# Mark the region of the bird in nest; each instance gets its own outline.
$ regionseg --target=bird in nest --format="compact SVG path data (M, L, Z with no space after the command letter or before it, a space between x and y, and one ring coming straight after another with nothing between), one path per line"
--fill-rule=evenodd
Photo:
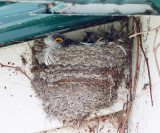
M38 87L33 86L37 95L42 101L43 106L44 110L47 114L50 119L57 118L62 121L64 125L73 125L78 123L89 117L90 115L95 114L100 110L111 106L115 103L118 97L117 91L124 78L123 72L129 65L127 56L125 56L125 52L126 52L122 46L116 44L112 45L108 45L102 37L103 36L93 37L93 45L88 44L87 40L85 45L66 38L58 34L54 34L47 37L44 41L46 48L42 47L43 53L44 62L47 66L47 70L40 72L36 73L33 80L38 86Z
M111 33L113 34L106 32L102 34L104 35L100 35L93 31L86 31L86 33L85 31L86 35L81 43L83 44L87 44L88 42L88 44L105 45L110 45L118 43L118 44L123 42L123 40L121 40L119 34L118 36L118 31L117 33L113 32L115 33Z
M54 55L59 54L54 52L56 51L54 50L57 50L56 52L63 47L69 47L71 45L101 45L99 46L108 45L112 45L116 43L111 41L113 41L113 40L109 38L106 38L94 32L86 32L86 36L87 35L83 40L83 41L78 43L78 42L72 40L67 38L62 35L58 34L54 34L50 35L46 38L44 40L45 45L46 43L46 47L43 52L44 56L44 61L47 66L52 64L57 60L54 57ZM122 50L123 50L123 51L126 56L126 50L120 45L115 45L118 47Z
M46 39L45 37L44 42L46 45L46 47L43 52L44 56L44 61L47 66L51 64L55 61L55 58L53 56L55 53L53 53L53 51L55 52L56 48L57 50L63 47L68 47L68 46L77 44L76 42L70 39L66 38L63 36L59 34L51 34L53 35L49 35Z

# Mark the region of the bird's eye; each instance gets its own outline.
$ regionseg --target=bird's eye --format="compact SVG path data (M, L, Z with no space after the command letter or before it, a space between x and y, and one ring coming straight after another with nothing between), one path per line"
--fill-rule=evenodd
M63 42L63 39L59 38L56 38L55 42Z
M98 39L98 42L104 42L103 38L104 39L103 37L102 37Z

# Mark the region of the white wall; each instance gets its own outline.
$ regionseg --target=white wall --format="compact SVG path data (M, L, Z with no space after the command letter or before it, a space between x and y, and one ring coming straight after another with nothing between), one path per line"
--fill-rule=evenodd
M22 73L11 68L0 67L0 124L0 133L30 133L35 132L44 131L57 128L63 126L58 120L54 120L50 121L50 120L46 118L46 115L41 105L41 101L37 98L32 88L29 80ZM0 48L0 63L7 65L16 66L20 67L24 71L32 78L32 74L30 71L32 59L31 60L32 53L31 55L31 50L27 43L23 43L11 46L3 48ZM111 116L113 118L107 120L104 122L100 121L100 123L94 122L87 123L82 126L78 129L65 127L64 128L52 131L50 132L55 132L64 133L64 131L70 133L89 132L89 126L99 132L110 131L110 133L116 133L118 125L118 121L117 117ZM124 102L126 102L128 91L125 87L121 87L118 91L119 98L115 104L111 108L101 110L97 115L101 116L105 115L122 110ZM84 30L75 31L64 35L76 38L79 34L84 35ZM26 66L22 63L21 56L22 54L26 58L27 62ZM114 23L116 28L120 28L121 24L117 22ZM94 30L98 30L99 27L95 27ZM33 42L29 42L31 46ZM90 117L95 117L95 114ZM103 27L105 28L104 24L101 28ZM90 28L91 31L94 28ZM9 61L12 64L8 64Z
M139 69L138 82L136 88L136 94L135 101L134 101L129 119L129 133L159 133L160 129L160 126L159 122L160 118L160 77L159 77L153 53L153 45L154 41L155 31L153 31L148 33L143 34L143 46L149 61L150 72L151 76L152 86L153 100L154 104L152 108L151 103L149 87L149 86L145 89L143 89L144 85L144 84L149 83L148 76L148 74L146 64L144 60L144 57L141 50L140 53ZM141 18L140 16L141 26L141 31L147 31L149 27L151 29L152 29L160 25L160 17L158 16L151 16L153 17L147 16L142 16ZM133 74L135 70L136 50L136 41L134 41L133 56ZM159 66L160 64L160 47L157 52L157 58L159 62ZM160 31L157 37L156 46L160 41ZM134 78L134 73L133 76Z
M55 128L62 125L56 120L52 121L47 120L45 114L42 109L41 103L35 96L35 94L31 87L30 82L24 75L17 71L13 69L5 68L0 68L0 129L0 133L29 133L47 130ZM159 79L153 54L153 46L155 31L143 35L143 45L149 59L149 64L151 72L151 77L153 89L153 95L154 107L151 106L150 97L149 87L145 90L142 89L144 84L148 83L148 77L146 65L142 52L140 58L140 65L139 70L138 83L136 89L136 95L132 110L131 111L129 122L129 133L158 133L160 130L159 122L160 118L160 77ZM22 43L24 44L20 44L4 48L0 48L0 63L8 64L8 62L14 63L13 67L14 66L20 66L31 78L32 76L29 70L31 67L31 51L27 43ZM156 16L148 17L150 16L141 16L141 25L142 31L149 30L146 28L154 28L160 25L160 17ZM117 124L117 119L112 120L114 121L108 120L104 123L100 122L99 130L104 124L104 129L100 132L111 130L111 133L115 133L117 125L113 125L115 120ZM68 131L69 133L82 132L86 132L85 129L88 131L88 124L80 129L76 130L72 128L63 128L52 132L61 132ZM21 59L21 54L26 58L28 62L26 66L22 64ZM135 63L136 48L136 44L135 42L133 53L133 64ZM123 108L122 107L124 101L115 108L110 109L115 111L115 109L119 110ZM160 47L157 52L158 54L159 66L160 64ZM160 41L160 32L157 37L156 46ZM135 65L133 65L133 72L134 72ZM89 123L92 125L96 124L98 123Z
M41 130L49 129L55 127L60 126L57 121L51 122L46 120L46 116L42 109L41 103L40 102L37 98L32 88L31 87L30 81L22 73L11 68L0 67L0 133L30 133ZM31 50L27 43L22 43L24 44L20 44L3 48L0 48L0 63L5 64L3 65L17 66L19 67L29 75L29 77L33 77L30 71L31 65ZM22 64L21 55L25 57L27 62L26 66ZM10 62L10 64L7 63ZM13 65L11 64L14 63Z

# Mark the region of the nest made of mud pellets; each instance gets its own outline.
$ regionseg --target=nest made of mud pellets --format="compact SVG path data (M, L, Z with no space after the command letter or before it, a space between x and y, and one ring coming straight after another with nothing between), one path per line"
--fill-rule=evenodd
M33 67L31 71L34 73L34 78L33 80L36 85L37 86L33 86L34 89L39 98L41 99L44 110L50 119L56 118L63 122L64 125L75 125L80 122L87 118L91 113L95 113L104 108L109 107L113 105L117 98L117 90L121 84L124 77L124 70L129 68L128 51L126 54L122 45L115 45L117 44L109 45L71 45L67 47L60 47L56 49L52 49L53 57L55 61L51 64L47 66L45 64L43 52L46 47L42 39L34 41L33 52Z

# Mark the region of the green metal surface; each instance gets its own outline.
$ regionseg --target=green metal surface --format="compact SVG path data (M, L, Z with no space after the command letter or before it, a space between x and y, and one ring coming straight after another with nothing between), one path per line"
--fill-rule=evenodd
M40 4L36 3L24 3L26 4L20 3L13 3L15 4L8 5L1 8L0 9L1 12L0 17L0 41L1 45L4 43L21 39L25 39L25 38L38 35L47 33L61 30L66 29L77 26L93 22L96 22L111 18L112 17L96 16L97 17L91 16L79 16L73 15L69 16L60 14L42 14L44 13L46 9L42 7L44 6L41 2ZM17 10L14 10L18 8L16 7L22 7ZM25 8L25 7L29 7L30 8Z
M91 23L98 23L96 22L107 20L114 17L108 16L84 16L78 15L80 16L74 15L53 14L47 14L46 11L46 3L16 3L8 4L7 2L6 6L3 2L3 6L0 7L0 42L2 47L5 43L27 38L47 33L61 30L65 30L78 26L85 25Z
M160 0L152 0L153 4L152 2L152 6L155 10L156 8L156 11L160 13Z
M38 35L51 32L65 29L91 22L94 22L106 19L108 19L108 17L104 17L84 16L72 16L54 15L50 14L46 15L41 14L39 15L35 15L31 17L28 18L24 17L24 19L18 20L15 22L8 21L10 22L5 24L7 26L3 26L3 28L0 28L0 42L3 43L16 40Z
M154 1L152 0L43 0L44 3L45 2L49 2L58 1L72 3L79 3L84 4L88 3L86 4L91 3L114 3L118 4L131 3L138 3L136 4L141 3L145 3ZM2 0L4 1L8 1L9 2L13 1L16 2L14 1L19 2L25 2L23 1L27 2L26 1L30 2L34 2L32 1L37 2L41 2L42 0Z
M22 3L14 3L10 4L4 5L0 7L0 17L15 16L18 14L28 13L30 12L37 13L41 13L45 12L45 5L47 4L42 4L36 3L32 4L34 3L24 3L26 4Z
M90 24L92 23L96 23L100 21L109 20L115 16L129 15L127 14L120 14L120 13L116 11L109 14L105 13L106 12L102 10L101 14L95 13L88 13L89 10L90 12L90 8L85 10L84 9L84 14L80 14L76 13L68 14L62 11L70 4L64 4L64 2L71 3L75 3L70 7L72 8L77 3L86 5L90 3L94 3L101 4L107 4L111 3L116 4L146 4L150 5L158 12L160 12L160 0L55 0L43 0L43 2L40 0L14 0L14 2L11 0L3 0L3 2L0 2L0 42L1 46L5 43L27 38L47 33L70 29L75 29L72 27L79 27L82 25ZM53 2L53 5L48 3Z
M59 2L74 3L84 4L95 3L101 3L106 4L110 3L117 4L148 4L155 8L155 10L160 11L160 0L43 0L43 2L43 3L54 2L58 1ZM0 0L0 1L7 2L36 2L41 3L42 1L42 0Z

